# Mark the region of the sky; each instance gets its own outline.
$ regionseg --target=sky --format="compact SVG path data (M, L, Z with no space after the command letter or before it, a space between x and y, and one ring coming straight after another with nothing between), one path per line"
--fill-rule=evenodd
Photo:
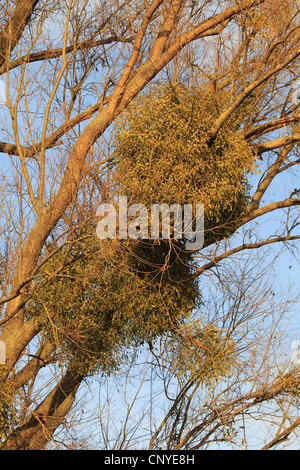
M291 292L296 297L300 298L300 255L299 248L293 253L287 250L279 254L281 248L279 247L270 247L268 250L268 256L273 257L278 256L275 266L274 288L282 291ZM288 197L287 188L291 186L292 181L295 188L299 186L299 175L294 175L290 172L287 177L284 173L277 177L275 183L269 193L266 193L263 203L274 200L274 195L277 200L281 197ZM293 350L294 341L300 340L300 302L294 305L294 315L295 323L290 325L291 333L290 354L292 358ZM260 236L270 236L276 232L278 225L276 219L277 215L274 213L271 218L269 214L259 220L263 222L260 231ZM5 83L0 79L0 114L7 111L5 108ZM256 422L253 426L253 434L252 443L255 448L258 435L262 432ZM146 400L149 392L148 385L140 391ZM257 256L259 259L260 253L264 253L265 257L266 250L257 251ZM291 444L290 448L299 450L295 444ZM120 403L116 394L116 406ZM131 392L132 393L136 392L135 386ZM95 403L93 403L91 409L94 409ZM237 234L236 241L238 242L239 238ZM0 352L0 363L1 361L1 350ZM253 179L260 178L254 176ZM295 89L298 90L298 84ZM126 410L125 406L122 410Z

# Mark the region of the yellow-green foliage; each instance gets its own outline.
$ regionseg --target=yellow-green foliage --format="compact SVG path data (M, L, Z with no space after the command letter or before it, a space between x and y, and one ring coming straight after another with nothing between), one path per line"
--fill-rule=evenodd
M122 360L122 356L128 346L139 344L173 328L180 317L189 314L196 304L199 294L195 281L179 282L174 266L167 275L162 278L157 267L145 270L144 263L139 268L139 260L131 251L130 245L113 240L100 241L95 236L89 235L77 240L71 248L66 247L57 253L45 266L41 278L43 283L48 279L45 285L37 283L33 300L29 305L30 314L34 314L49 338L57 344L63 359L71 360L78 371L90 372L97 368L107 371L111 370ZM186 267L184 272L187 277L190 267Z
M42 284L36 283L36 292L29 307L51 340L56 342L63 359L71 360L77 370L87 373L99 368L108 372L120 362L128 346L141 343L168 332L175 332L177 327L202 302L198 284L194 278L192 257L183 251L183 242L179 240L100 240L90 233L79 233L72 246L63 248L45 265L41 274ZM188 90L181 86L159 86L136 100L122 115L118 121L115 144L114 172L118 193L129 197L129 203L138 202L148 207L152 204L190 204L203 203L205 207L205 230L214 230L217 224L222 229L209 238L210 242L233 232L234 224L227 226L243 213L247 206L247 173L253 169L253 154L238 129L245 110L240 110L222 127L213 143L208 142L208 133L220 112L228 104L226 96L216 97L204 90ZM220 375L226 373L230 364L225 352L232 347L223 340L215 330L196 327L193 336L209 346L209 353L191 347L188 341L179 345L180 337L174 335L174 354L170 367L182 374L198 374L205 382L217 369Z
M171 204L176 203L205 204L205 228L210 229L217 225L228 224L240 216L246 209L248 201L248 187L245 176L254 169L254 156L249 146L238 129L246 111L246 106L240 108L221 128L213 142L209 142L209 132L220 113L229 104L226 94L217 97L204 89L190 90L181 85L164 85L155 86L146 94L140 96L124 111L117 123L114 161L116 166L115 179L120 193L131 196L132 200L145 205L166 203Z
M214 379L218 379L227 375L232 371L236 361L236 357L235 342L220 331L213 325L204 325L198 320L196 321L188 321L180 326L173 336L172 334L167 343L167 353L169 369L180 381L192 380L196 380L203 384L207 384Z

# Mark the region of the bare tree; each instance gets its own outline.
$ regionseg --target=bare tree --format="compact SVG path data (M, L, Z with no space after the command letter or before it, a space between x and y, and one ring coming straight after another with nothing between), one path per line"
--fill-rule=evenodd
M3 409L6 414L8 397L12 397L16 407L16 421L12 420L2 436L4 449L41 449L50 441L74 404L77 392L88 373L76 370L71 359L61 366L62 354L58 339L45 334L40 316L34 314L33 300L47 298L51 279L60 273L62 266L53 264L50 272L47 268L58 252L63 253L65 267L71 258L75 232L92 222L99 199L104 200L109 190L109 174L107 165L110 161L112 126L115 120L152 81L173 73L193 86L203 84L217 97L224 92L229 99L225 107L220 105L219 114L206 136L207 145L212 145L224 125L244 106L248 111L239 128L257 158L257 169L261 170L259 182L253 186L249 208L238 221L236 228L247 227L261 218L280 212L281 219L273 233L261 234L256 229L252 240L247 229L241 242L231 246L224 240L206 247L207 251L198 253L195 277L200 279L221 263L240 253L282 243L290 244L299 240L298 223L299 190L292 182L291 175L296 174L299 162L298 145L300 139L298 107L291 100L293 83L299 74L299 8L296 1L276 0L221 1L217 2L176 0L91 2L83 0L71 0L65 2L22 1L1 3L0 72L7 88L7 105L1 105L1 143L2 160L1 187L1 279L2 297L1 340L5 346L6 358L3 383L13 385L15 392L3 385ZM226 425L243 411L245 399L256 406L266 397L277 397L299 382L295 371L287 383L275 379L264 388L259 385L241 399L237 396L222 411ZM209 439L218 415L212 404L200 423L187 429L168 428L169 438L179 448L198 446ZM267 446L271 447L287 437L299 424L295 422L280 429ZM272 199L270 193L273 183L286 175L286 192ZM64 333L74 344L83 344L79 332L65 326ZM188 394L181 391L175 401L177 408L189 407ZM153 435L152 444L161 437L159 428ZM43 302L44 315L49 313L48 304ZM194 385L193 381L183 387L184 392ZM101 353L104 358L106 351L104 338Z

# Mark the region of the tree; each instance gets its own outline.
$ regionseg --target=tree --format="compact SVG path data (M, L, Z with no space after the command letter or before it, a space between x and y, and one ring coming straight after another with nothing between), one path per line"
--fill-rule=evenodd
M139 342L151 342L157 335L183 333L178 337L195 346L206 331L207 345L213 350L226 343L231 352L234 343L223 341L222 329L198 323L193 330L180 325L181 309L185 314L201 300L196 283L220 264L232 260L237 254L298 240L299 189L288 179L287 191L264 205L274 180L297 171L299 132L297 105L291 103L292 85L299 74L299 8L297 2L257 0L207 2L203 1L93 2L78 0L68 2L20 0L1 4L0 69L7 91L7 105L1 105L1 150L3 163L1 177L1 281L2 297L1 340L5 343L6 362L3 366L1 409L4 430L1 436L4 449L41 449L49 443L74 404L78 390L100 360L103 373L112 370L119 357ZM172 85L185 84L186 91L180 90L183 112L191 90L206 90L202 97L210 119L202 129L203 147L214 150L212 162L221 163L217 147L227 133L246 150L239 169L244 177L256 157L261 176L249 189L250 200L242 198L242 208L226 232L224 206L218 215L211 207L211 239L207 239L206 251L197 253L192 265L187 263L174 266L175 278L167 277L175 263L167 265L158 248L159 267L166 266L164 278L158 281L151 270L143 271L149 251L143 244L103 244L100 258L94 230L96 209L100 202L106 202L111 187L112 163L116 145L113 139L115 118L123 119L139 101L151 98L151 84L167 82ZM271 237L252 230L253 240L247 238L250 224L279 210L284 216ZM273 383L274 396L291 395L299 385L297 373ZM157 312L162 298L169 298L174 317L159 316ZM274 436L270 446L288 436L298 425L296 421ZM230 246L227 239L239 228L246 228L243 241ZM267 403L271 396L268 388L256 390L253 400ZM184 393L185 385L175 402L182 408ZM109 309L112 304L120 314L117 322ZM144 303L140 309L136 301L141 292ZM193 273L188 296L185 283ZM111 276L112 265L116 267L119 276ZM128 344L129 332L134 332L133 343ZM223 214L220 227L213 226ZM131 163L134 157L129 153L125 156ZM95 277L94 262L99 269Z

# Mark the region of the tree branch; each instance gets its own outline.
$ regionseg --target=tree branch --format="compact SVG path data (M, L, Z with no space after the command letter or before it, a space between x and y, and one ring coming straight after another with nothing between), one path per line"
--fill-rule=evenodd
M44 447L51 438L53 434L72 406L75 398L76 393L84 377L74 373L69 369L65 375L24 423L16 429L12 433L1 449L2 450L38 450Z
M209 140L212 141L216 136L219 130L224 123L253 91L264 83L268 81L271 77L281 71L297 58L300 54L300 49L298 48L293 54L280 64L276 67L271 70L260 78L254 81L244 89L244 91L237 97L233 103L227 110L223 112L217 120L212 128L209 133ZM276 149L279 145L277 143L275 147ZM287 142L281 144L285 146Z
M22 35L25 28L30 21L31 17L39 2L39 0L24 0L16 2L16 9L13 15L8 19L7 24L0 32L0 66L5 64L8 51L12 51L18 43Z
M288 440L289 436L300 424L300 418L297 418L293 424L292 424L283 431L261 449L262 450L268 450L276 445L277 445L287 440Z
M116 42L132 42L132 38L123 38L119 36L115 35L97 41L90 39L83 41L78 44L73 44L65 48L65 52L63 48L52 49L40 51L22 56L9 63L8 70L11 70L25 63L32 63L45 60L49 60L55 58L61 57L63 53L67 54L72 52L75 50L83 50L88 49L99 46L109 44ZM4 63L0 69L0 75L4 73L7 69Z

